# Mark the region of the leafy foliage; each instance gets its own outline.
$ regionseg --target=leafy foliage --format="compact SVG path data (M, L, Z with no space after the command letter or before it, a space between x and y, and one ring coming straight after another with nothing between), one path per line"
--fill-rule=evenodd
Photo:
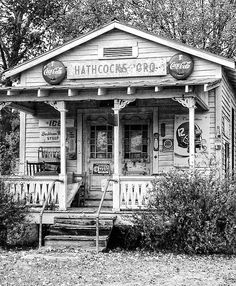
M16 166L16 159L18 158L19 154L19 119L18 112L5 108L7 109L2 110L1 113L0 125L1 129L0 138L0 174L3 175L8 175L13 173Z
M15 202L12 196L6 189L3 181L1 181L0 184L0 210L1 208L0 217L0 245L5 245L7 240L7 233L10 229L11 230L17 226L21 225L24 223L26 212L26 208L21 204Z
M46 0L17 0L19 1L11 0L2 0L0 4L0 50L3 62L4 69L14 66L23 60L28 59L45 50L50 47L48 38L47 38L51 23L56 19L61 11L62 3L64 1Z
M183 251L187 253L236 253L236 196L235 189L236 183L233 179L221 181L215 177L213 172L207 175L197 171L191 175L185 171L171 171L155 181L147 211L141 213L136 219L136 225L138 230L144 234L143 246L153 249L165 249L175 251Z

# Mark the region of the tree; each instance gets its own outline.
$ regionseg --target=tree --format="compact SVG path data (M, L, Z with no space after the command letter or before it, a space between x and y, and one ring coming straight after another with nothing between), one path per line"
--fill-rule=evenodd
M131 20L129 12L127 9L128 0L75 0L73 1L68 1L63 13L61 13L59 18L55 19L54 25L54 29L58 37L63 41L67 41L79 36L105 24L115 19L128 22Z
M40 53L50 48L49 33L50 27L54 19L62 12L61 7L61 2L56 0L1 0L0 5L0 51L3 63L4 70L14 66L24 60L31 58Z
M158 0L129 0L129 8L133 17L132 24L142 28L153 32L171 39L178 40L191 46L204 49L216 54L228 57L232 57L236 56L235 43L236 34L235 30L236 24L236 5L235 1L214 0Z

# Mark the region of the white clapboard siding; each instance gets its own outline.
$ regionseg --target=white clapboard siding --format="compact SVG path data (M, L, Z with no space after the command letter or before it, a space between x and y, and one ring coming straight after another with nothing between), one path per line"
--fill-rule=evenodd
M104 46L113 44L115 46L121 42L126 46L132 45L135 43L137 43L139 49L139 53L138 58L162 58L164 57L168 60L175 54L178 52L177 50L158 44L152 42L136 36L120 31L112 31L77 47L68 51L63 54L58 56L57 59L63 62L66 67L73 62L77 62L85 60L92 60L98 59L98 51L100 46ZM207 77L220 77L221 73L221 70L219 65L210 62L206 60L194 57L194 70L192 74L189 78L191 81L191 79ZM37 66L30 69L22 74L22 82L28 85L33 85L35 86L45 84L45 82L42 76L42 64ZM70 82L69 81L65 79L63 82L64 85ZM172 77L168 74L165 79L171 79Z

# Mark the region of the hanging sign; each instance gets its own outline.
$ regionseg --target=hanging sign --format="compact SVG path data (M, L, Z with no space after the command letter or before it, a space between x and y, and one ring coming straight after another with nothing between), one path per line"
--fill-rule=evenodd
M183 53L179 53L175 55L170 59L168 67L169 69L169 73L175 78L179 80L181 80L185 79L190 76L192 72L194 67L194 63L192 59L189 55Z
M108 60L80 61L75 63L71 63L68 67L67 74L68 79L107 78L112 77L121 77L154 76L162 76L167 74L167 70L166 59L162 58L150 58L148 59L137 59L115 60Z
M184 115L175 115L174 142L174 165L178 167L189 167L189 120L188 116ZM209 131L210 121L208 115L200 115L195 117L195 161L196 167L206 167L208 163L209 159L209 136L210 132Z
M43 77L45 80L47 82L52 85L59 84L65 77L66 73L66 69L62 62L58 61L52 61L43 66L42 73Z

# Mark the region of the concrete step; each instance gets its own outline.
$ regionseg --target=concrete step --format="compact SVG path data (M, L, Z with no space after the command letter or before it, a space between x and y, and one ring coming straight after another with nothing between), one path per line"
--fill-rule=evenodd
M96 248L96 237L94 236L85 236L57 235L47 235L44 240L44 244L45 246L49 246L54 248L73 247L77 247L87 249ZM105 248L106 246L107 240L107 236L100 236L99 239L99 247L101 248Z

